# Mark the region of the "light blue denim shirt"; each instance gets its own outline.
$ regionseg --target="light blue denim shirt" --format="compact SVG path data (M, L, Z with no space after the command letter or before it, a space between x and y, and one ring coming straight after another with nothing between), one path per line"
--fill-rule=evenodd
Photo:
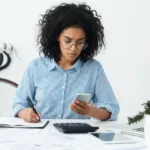
M87 119L91 118L87 116L82 116L76 113L70 109L69 104L73 102L76 94L81 93L91 93L92 95L91 101L95 106L100 108L104 108L111 112L111 116L109 120L116 120L118 116L119 110L119 105L115 97L112 89L102 67L100 63L96 59L91 59L84 63L80 59L69 69L65 71L61 68L58 65L54 60L46 57L40 57L31 62L24 74L23 78L17 90L16 95L13 102L13 115L16 116L18 112L22 109L29 107L27 100L28 95L34 104L37 111L41 113L41 118L56 119Z

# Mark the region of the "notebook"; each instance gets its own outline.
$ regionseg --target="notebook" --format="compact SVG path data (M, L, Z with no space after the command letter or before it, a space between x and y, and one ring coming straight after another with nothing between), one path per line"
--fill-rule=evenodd
M140 123L136 123L129 125L127 123L125 124L126 123L122 124L118 124L114 125L106 126L107 130L115 131L119 131L120 133L134 136L143 137L144 137L144 126L142 122Z
M0 128L36 128L34 129L40 128L38 129L42 128L41 129L46 127L49 122L48 120L41 119L41 122L37 123L30 123L26 122L19 118L15 118L11 117L13 118L0 118Z

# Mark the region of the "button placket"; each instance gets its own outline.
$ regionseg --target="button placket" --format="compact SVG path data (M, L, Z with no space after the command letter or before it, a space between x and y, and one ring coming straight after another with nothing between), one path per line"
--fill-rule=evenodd
M64 99L65 89L67 79L67 75L68 74L64 73L63 78L64 76L63 81L61 89L62 88L61 92L62 90L61 95L62 95L61 98L59 109L58 119L59 118L60 119L62 115L63 111L63 103Z

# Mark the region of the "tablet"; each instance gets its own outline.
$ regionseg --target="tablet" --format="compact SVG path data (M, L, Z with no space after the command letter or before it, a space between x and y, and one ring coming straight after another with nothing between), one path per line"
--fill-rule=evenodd
M117 133L112 133L114 132L109 133L105 133L101 132L102 133L88 133L91 135L95 138L99 140L104 143L116 144L119 143L117 144L130 143L135 143L135 141L129 138L124 135Z

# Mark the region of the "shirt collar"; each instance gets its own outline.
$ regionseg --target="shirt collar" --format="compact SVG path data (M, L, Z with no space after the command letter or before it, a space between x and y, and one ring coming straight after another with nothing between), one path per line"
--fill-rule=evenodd
M48 71L51 71L56 67L56 63L54 59L49 59L48 62Z
M57 65L54 59L49 59L48 64L48 71L52 71ZM73 68L77 71L79 71L82 65L82 62L79 58L76 62L70 69Z

